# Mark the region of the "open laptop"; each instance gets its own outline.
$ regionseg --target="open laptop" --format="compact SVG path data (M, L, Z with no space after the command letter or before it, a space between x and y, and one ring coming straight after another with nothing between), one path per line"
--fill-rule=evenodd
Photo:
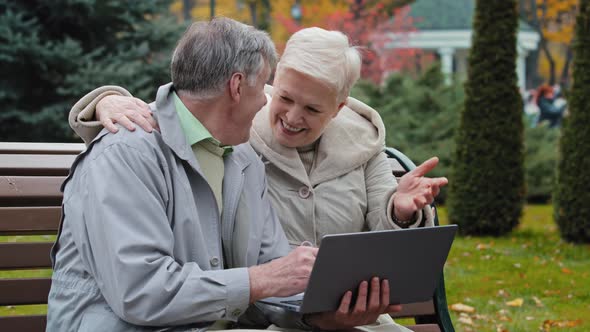
M432 299L455 235L458 225L444 226L328 235L323 237L306 291L290 297L273 297L259 300L263 303L280 306L296 312L308 313L337 310L344 292L349 290L353 292L353 305L356 298L360 281L368 280L375 276L390 281L390 304L402 304L426 301Z

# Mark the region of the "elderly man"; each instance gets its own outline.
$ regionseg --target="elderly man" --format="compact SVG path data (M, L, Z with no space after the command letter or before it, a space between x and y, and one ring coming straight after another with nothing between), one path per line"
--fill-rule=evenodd
M236 322L251 304L264 297L293 295L304 290L317 252L315 248L301 247L291 252L268 198L263 164L246 142L254 116L267 101L262 89L278 59L273 44L265 33L229 19L215 19L210 22L193 24L179 42L172 59L172 83L159 88L156 100L151 106L161 132L121 131L115 135L103 130L76 160L64 185L63 215L59 235L52 252L54 266L48 311L47 331L122 331L206 329L216 322ZM94 91L74 107L84 108L101 91ZM293 327L305 327L292 319Z

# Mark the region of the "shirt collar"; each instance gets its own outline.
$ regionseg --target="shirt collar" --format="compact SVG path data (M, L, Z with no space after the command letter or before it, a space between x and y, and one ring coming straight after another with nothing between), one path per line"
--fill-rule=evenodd
M212 143L215 145L224 149L223 157L233 151L232 146L221 146L219 141L213 137L204 125L191 113L178 96L176 92L173 92L173 97L176 111L178 115L180 123L188 144L192 146L203 141L207 141Z

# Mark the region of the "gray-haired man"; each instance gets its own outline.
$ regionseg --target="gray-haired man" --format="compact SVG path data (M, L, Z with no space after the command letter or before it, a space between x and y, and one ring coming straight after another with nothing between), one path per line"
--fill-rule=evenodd
M193 24L179 42L172 60L172 83L160 87L151 108L158 120L160 132L127 131L111 134L103 130L76 160L64 185L63 215L61 229L52 253L54 272L48 310L48 331L114 331L207 329L217 321L237 322L252 302L264 297L292 295L304 290L317 250L303 246L289 253L289 246L268 199L263 165L247 142L253 117L267 101L262 89L278 59L273 44L265 33L229 19L222 19ZM96 89L73 107L83 108L102 92Z

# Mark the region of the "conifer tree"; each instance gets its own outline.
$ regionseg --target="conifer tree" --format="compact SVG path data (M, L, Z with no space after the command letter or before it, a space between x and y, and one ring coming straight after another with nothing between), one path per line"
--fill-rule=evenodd
M569 115L565 119L562 129L562 135L560 139L560 153L558 164L557 186L554 197L554 203L555 219L559 227L562 238L570 242L590 243L590 191L588 187L590 180L590 44L590 0L581 0L579 4L574 41L573 85L568 100Z
M153 100L158 86L169 81L169 61L172 50L183 29L169 13L169 0L144 1L60 0L40 0L22 1L0 0L0 71L2 78L0 82L0 141L71 141L76 139L67 124L67 115L73 103L90 90L100 85L115 84L128 88L134 95L147 100Z
M517 85L516 66L516 37L518 25L517 0L490 1L486 0L477 0L474 20L472 46L470 51L468 77L465 87L466 100L461 115L456 140L456 145L449 191L449 219L460 226L460 232L464 234L499 236L511 231L518 223L522 210L525 193L523 155L523 139L522 102Z

